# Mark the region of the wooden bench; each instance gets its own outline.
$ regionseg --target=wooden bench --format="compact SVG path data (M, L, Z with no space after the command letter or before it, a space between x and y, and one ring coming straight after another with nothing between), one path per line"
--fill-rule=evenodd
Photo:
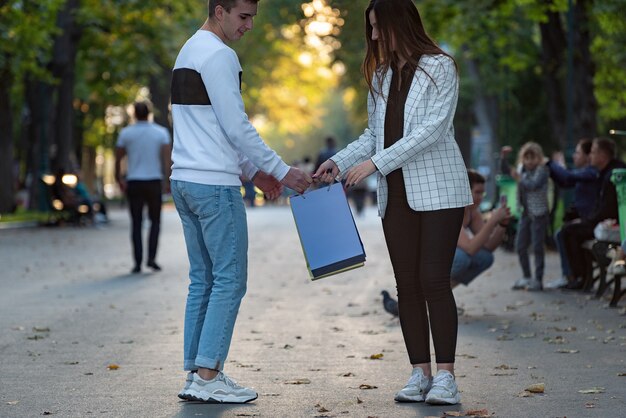
M587 292L591 292L597 280L598 286L594 296L598 298L603 296L607 289L612 285L614 290L609 306L616 307L619 301L625 292L621 287L621 281L622 277L626 277L626 269L622 274L622 270L618 270L617 274L612 271L609 273L608 268L613 260L609 254L610 250L616 249L620 244L615 242L596 240L584 241L582 247L587 250L590 257L588 261L588 269L584 279L583 290Z

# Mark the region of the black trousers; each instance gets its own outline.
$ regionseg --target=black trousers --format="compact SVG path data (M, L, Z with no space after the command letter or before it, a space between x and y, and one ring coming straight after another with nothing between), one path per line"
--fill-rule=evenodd
M141 266L143 256L142 233L143 211L146 205L148 208L148 216L151 223L148 244L148 262L155 261L156 254L160 229L160 220L162 201L162 189L161 180L149 180L145 181L128 181L127 186L127 195L132 224L131 231L131 237L133 245L135 266Z
M577 279L584 278L587 268L588 259L585 255L585 251L581 246L585 241L594 239L594 225L585 221L577 223L569 223L563 226L561 230L561 235L570 269L570 273L572 277Z
M389 198L383 223L383 228L396 280L399 306L399 316L403 335L411 364L430 363L430 330L431 328L437 363L454 363L458 328L458 320L455 300L451 289L450 274L458 237L462 224L464 209L458 208L419 212L414 211L409 207L404 190L404 183L394 185L389 181Z

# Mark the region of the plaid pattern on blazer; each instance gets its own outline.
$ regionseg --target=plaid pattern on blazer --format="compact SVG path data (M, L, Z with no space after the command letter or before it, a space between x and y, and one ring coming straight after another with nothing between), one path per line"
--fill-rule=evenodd
M391 69L384 75L382 93L376 97L368 95L368 126L361 136L331 158L337 165L341 173L370 158L378 169L378 210L381 217L385 215L388 193L386 175L397 169L402 168L408 203L414 211L429 211L467 206L473 204L466 168L454 136L453 120L458 97L458 78L454 62L446 55L423 55L418 65L425 71L417 69L406 101L404 112L404 137L388 148L384 150L384 126L387 100L392 74Z

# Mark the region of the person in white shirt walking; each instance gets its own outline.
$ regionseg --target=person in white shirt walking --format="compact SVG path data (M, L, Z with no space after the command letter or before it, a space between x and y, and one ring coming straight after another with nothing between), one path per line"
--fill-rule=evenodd
M140 273L143 257L142 233L143 213L144 207L148 207L148 216L151 223L148 242L148 251L147 266L156 271L162 270L156 262L157 247L160 230L160 221L162 202L163 179L168 180L170 169L171 140L169 131L164 127L149 121L150 108L146 102L138 102L133 105L136 123L122 129L117 140L116 150L115 176L121 190L127 194L131 219L131 234L134 256L134 266L131 273ZM127 170L126 177L122 176L121 161L127 156Z
M248 178L271 199L280 196L283 184L301 194L308 188L312 180L308 174L289 166L265 144L249 121L244 109L241 93L242 70L236 52L225 44L236 41L253 27L258 0L208 0L208 18L203 25L185 44L179 53L173 70L171 91L174 134L171 183L172 195L182 223L190 266L189 274L190 282L185 314L184 343L184 369L188 371L186 384L179 394L181 399L210 402L245 403L258 398L256 391L238 385L223 372L240 303L246 291L248 239L245 208L240 190L240 175Z
M435 404L456 404L461 400L454 377L454 368L458 321L456 305L450 284L450 273L465 206L473 204L466 168L454 136L453 120L458 96L458 73L454 59L439 47L426 33L418 11L412 0L372 0L365 12L367 49L362 71L369 87L368 106L368 127L361 136L320 166L313 177L328 183L341 173L348 186L354 186L376 171L378 178L378 207L397 285L400 321L406 346L413 369L407 385L395 395L397 402L424 402ZM438 373L431 379L430 330L432 330Z

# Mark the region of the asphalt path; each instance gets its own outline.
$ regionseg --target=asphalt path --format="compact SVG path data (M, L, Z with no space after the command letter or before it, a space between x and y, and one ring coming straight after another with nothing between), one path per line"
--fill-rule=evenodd
M366 267L314 282L310 282L289 208L281 205L248 210L250 236L248 292L242 304L225 372L240 383L257 389L260 398L247 405L213 405L180 401L176 395L185 381L182 369L182 335L188 264L180 223L173 207L164 208L158 261L164 270L132 275L128 214L112 208L110 224L100 228L27 228L0 231L0 417L33 417L45 415L64 417L427 417L462 416L536 417L626 417L626 318L624 308L608 309L607 300L576 292L548 291L536 293L509 290L520 271L515 255L499 251L494 266L469 287L455 289L457 304L466 310L460 318L456 370L463 403L446 407L394 403L393 394L404 385L411 373L398 321L383 311L380 292L385 289L395 296L394 281L379 219L371 206L356 220L367 254ZM557 254L547 253L546 280L555 279L559 274ZM530 393L524 389L543 383L544 393Z

